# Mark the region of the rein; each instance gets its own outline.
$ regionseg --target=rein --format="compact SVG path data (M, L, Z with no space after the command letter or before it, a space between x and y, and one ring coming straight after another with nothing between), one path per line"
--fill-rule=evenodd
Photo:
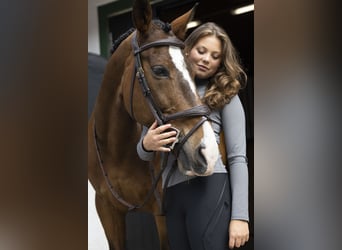
M178 129L174 128L170 128L177 132L177 141L170 146L172 152L175 156L175 160L172 165L172 169L170 170L166 179L166 185L177 164L176 164L181 149L190 136L206 121L208 120L208 116L210 112L209 108L205 105L199 105L186 110L181 111L171 114L164 114L157 105L153 97L144 74L144 71L141 62L140 53L143 51L153 47L164 46L175 46L180 48L184 48L184 43L175 37L173 37L162 39L149 43L143 45L139 47L136 36L136 32L134 32L132 40L132 44L135 60L135 66L133 72L130 90L130 115L135 121L133 109L133 95L135 79L136 75L139 81L144 96L154 117L157 121L158 125L162 125L170 121L182 118L202 116L201 120L185 135L179 141L178 138L180 133ZM156 190L157 185L166 167L169 153L166 154L161 165L161 169L157 176L154 175L154 170L152 165L150 162L150 171L152 178L152 186L142 203L139 205L132 204L126 201L115 191L106 171L103 165L103 160L101 156L96 130L95 121L94 119L93 133L98 160L107 185L111 193L115 198L118 201L123 205L127 207L129 211L143 207L154 193L158 202L162 215L164 212L164 204L161 204L159 194Z
M98 161L99 162L102 173L105 178L106 183L111 193L116 199L118 201L123 205L127 207L129 211L136 209L142 208L147 202L154 192L159 205L160 206L161 206L160 197L159 198L159 193L156 193L156 188L163 171L160 171L160 172L156 178L154 174L154 169L151 163L149 166L150 166L150 170L152 181L152 186L149 192L146 196L142 204L138 205L134 205L128 202L121 197L114 189L107 172L104 167L104 162L101 156L100 149L98 143L98 139L96 131L96 126L95 121L94 119L93 133L95 144Z

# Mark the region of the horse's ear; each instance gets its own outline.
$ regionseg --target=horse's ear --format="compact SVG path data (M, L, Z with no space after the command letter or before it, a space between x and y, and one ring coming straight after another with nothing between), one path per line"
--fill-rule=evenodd
M193 18L195 13L196 8L198 5L198 3L196 3L193 8L181 16L172 21L171 24L172 30L173 32L179 39L184 40L186 35L187 25Z
M152 9L149 0L135 0L133 4L132 18L133 22L133 23L136 28L141 34L145 34L149 28L152 18Z

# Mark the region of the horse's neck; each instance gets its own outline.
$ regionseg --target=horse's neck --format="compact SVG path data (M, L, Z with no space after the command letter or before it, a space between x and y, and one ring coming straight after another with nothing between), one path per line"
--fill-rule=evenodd
M99 114L94 115L95 119L96 127L96 131L98 138L98 142L100 149L103 153L103 158L106 158L106 156L110 155L111 159L115 161L119 159L124 158L124 155L130 155L136 153L136 146L140 137L140 128L138 124L133 120L129 116L122 104L116 107L114 107L105 113L100 111ZM100 118L96 119L96 117L104 117Z
M122 75L125 69L125 62L118 63L119 58L115 57L110 59L109 63L105 72L104 77L99 94L96 101L96 105L94 111L94 117L96 124L96 129L100 139L105 144L109 145L121 143L129 143L131 142L129 138L136 137L136 131L139 129L137 123L133 121L125 108L122 95L121 83L122 79Z
M99 95L94 112L94 118L96 123L96 127L100 134L104 137L111 135L122 135L127 136L130 132L129 130L135 128L136 124L131 118L126 110L124 106L123 100L119 93L117 93L119 89L116 91L110 90L104 90L102 94Z

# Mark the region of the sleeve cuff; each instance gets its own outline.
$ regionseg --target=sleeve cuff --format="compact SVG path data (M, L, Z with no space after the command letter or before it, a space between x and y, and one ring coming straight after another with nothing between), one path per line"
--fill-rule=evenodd
M145 161L149 161L153 160L154 155L154 151L147 151L143 146L142 140L141 139L137 145L137 151L140 158Z

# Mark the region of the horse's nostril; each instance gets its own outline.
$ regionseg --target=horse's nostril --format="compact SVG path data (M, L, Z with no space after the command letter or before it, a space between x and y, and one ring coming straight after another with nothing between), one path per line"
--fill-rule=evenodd
M197 166L199 170L202 169L205 171L207 167L207 162L206 158L203 153L203 149L205 149L205 147L202 143L197 149L196 152L196 156Z

